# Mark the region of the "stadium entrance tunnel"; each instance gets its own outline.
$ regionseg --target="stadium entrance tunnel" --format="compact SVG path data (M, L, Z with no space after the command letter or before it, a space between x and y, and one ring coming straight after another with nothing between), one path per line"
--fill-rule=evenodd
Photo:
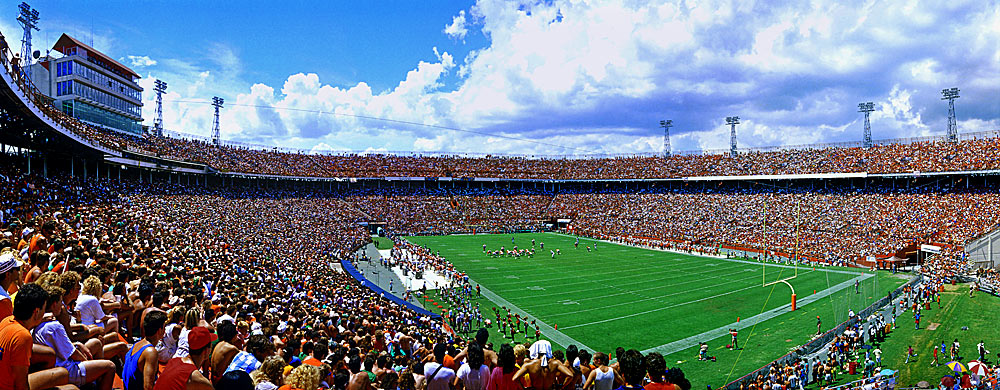
M361 221L357 223L367 229L369 233L374 236L385 237L387 232L387 221Z

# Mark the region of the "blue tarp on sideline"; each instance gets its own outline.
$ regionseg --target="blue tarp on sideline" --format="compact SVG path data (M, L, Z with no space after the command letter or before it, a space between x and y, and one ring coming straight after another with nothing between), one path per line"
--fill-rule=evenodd
M438 320L441 316L394 295L388 292L362 276L348 260L342 260L341 264L343 268L347 273L360 282L367 288L396 303L404 306L414 311L423 316L429 316Z

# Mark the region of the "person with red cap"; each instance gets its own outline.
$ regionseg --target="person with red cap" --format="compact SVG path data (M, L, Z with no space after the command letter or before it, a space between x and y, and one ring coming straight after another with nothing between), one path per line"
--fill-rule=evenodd
M169 360L163 371L159 376L153 390L213 390L213 384L198 370L209 356L211 352L211 343L219 337L204 327L195 327L188 333L189 355L182 357L176 357Z

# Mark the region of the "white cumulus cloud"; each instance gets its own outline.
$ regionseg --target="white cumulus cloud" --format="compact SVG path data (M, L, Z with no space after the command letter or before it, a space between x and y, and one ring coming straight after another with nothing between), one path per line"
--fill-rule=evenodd
M154 66L158 63L154 60L147 56L142 56L128 55L126 57L127 61L132 67L139 68Z
M464 39L468 31L466 27L466 15L463 9L459 14L453 17L452 23L447 25L444 29L443 32L450 37L454 39Z
M938 92L943 88L962 87L963 98L957 102L961 131L994 130L1000 121L1000 107L995 99L1000 70L1000 3L969 0L946 2L923 0L905 4L826 0L750 3L729 0L624 2L564 0L522 2L479 0L469 11L461 10L444 29L444 39L463 39L470 33L482 33L488 43L458 58L433 46L387 90L375 92L367 81L338 86L310 71L287 76L281 85L267 85L246 79L237 51L221 46L211 48L219 60L205 65L161 58L156 68L171 84L171 99L207 101L212 95L233 96L223 113L223 136L238 140L310 149L355 150L403 150L535 154L660 152L662 130L657 126L660 119L673 119L673 151L729 148L729 129L723 124L725 116L740 115L739 146L750 147L860 140L862 130L856 103L873 100L872 126L875 139L944 134L947 109ZM211 106L176 103L164 116L170 126L201 131L211 126Z

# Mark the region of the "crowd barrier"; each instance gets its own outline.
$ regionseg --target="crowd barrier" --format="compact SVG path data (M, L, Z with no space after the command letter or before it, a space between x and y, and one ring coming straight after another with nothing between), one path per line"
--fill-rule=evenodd
M353 265L349 260L341 259L340 263L346 272L361 283L365 287L377 293L383 297L392 301L397 304L404 306L422 316L427 316L439 320L441 316L396 296L391 293L386 291L369 280L364 277Z
M798 348L779 358L725 385L722 389L727 390L740 390L742 382L755 378L760 373L768 373L771 367L777 365L785 365L790 364L803 357L813 354L823 348L837 336L843 334L848 327L856 324L860 321L856 319L849 319ZM881 308L895 301L898 296L902 294L905 288L912 286L920 282L921 278L919 276L912 279L895 290L887 296L882 298L858 313L856 317L860 319L866 318L877 311Z

